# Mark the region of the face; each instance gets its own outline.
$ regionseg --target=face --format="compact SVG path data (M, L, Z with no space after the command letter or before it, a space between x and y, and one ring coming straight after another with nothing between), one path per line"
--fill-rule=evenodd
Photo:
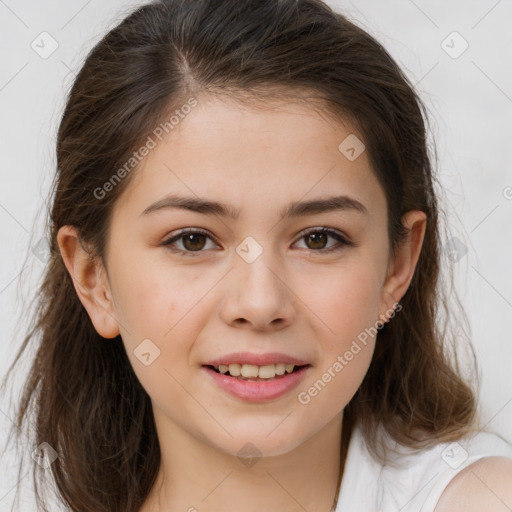
M355 131L350 125L328 120L307 106L285 103L270 110L244 107L232 100L203 97L188 115L152 149L115 205L110 227L106 258L105 284L111 303L111 312L136 375L151 398L157 423L172 430L181 429L225 453L236 454L248 440L265 455L277 455L292 450L337 418L360 385L369 366L375 343L375 327L405 292L412 275L405 264L394 268L390 261L385 195L374 175L365 150L355 160L347 158L338 146ZM270 381L248 381L216 372L204 366L221 360L225 363L257 363L271 372L292 361L303 368ZM223 204L227 213L174 206L165 202L170 196ZM330 198L343 197L334 209L295 208L292 215L281 216L291 205ZM106 321L94 323L108 338Z

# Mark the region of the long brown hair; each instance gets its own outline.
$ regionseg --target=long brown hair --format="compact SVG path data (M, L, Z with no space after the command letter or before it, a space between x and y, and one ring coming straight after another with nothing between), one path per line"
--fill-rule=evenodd
M31 325L5 380L28 347L35 353L17 410L14 436L19 437L24 427L36 447L46 442L59 455L50 466L59 500L72 511L137 512L153 486L161 459L150 399L133 372L120 337L105 341L95 330L74 289L55 240L61 226L74 225L92 256L103 260L112 208L137 169L129 172L99 199L93 192L108 182L162 121L187 101L205 94L224 95L256 104L285 97L322 106L327 114L352 122L364 139L372 167L387 197L389 239L393 251L406 234L400 218L409 210L422 210L428 215L424 243L411 284L401 301L401 311L380 329L373 360L361 386L344 411L343 450L345 454L351 428L358 423L374 456L383 459L376 433L380 424L396 442L419 448L461 437L471 429L476 416L475 392L464 380L451 350L460 339L472 350L465 328L469 324L453 289L453 275L442 282L442 229L435 171L427 139L428 112L411 83L388 53L372 36L319 0L166 0L139 7L102 38L88 55L71 88L58 131L56 172L52 193L48 234L50 254L37 297L38 304ZM45 487L41 465L33 464L34 485L41 509L48 510L40 489ZM459 308L458 323L451 327L455 308ZM449 304L450 291L457 300Z

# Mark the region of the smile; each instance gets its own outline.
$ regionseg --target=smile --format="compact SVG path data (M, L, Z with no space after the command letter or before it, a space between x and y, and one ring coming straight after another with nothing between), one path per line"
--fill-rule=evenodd
M228 374L233 377L268 379L272 379L277 376L281 376L287 373L292 373L295 368L299 368L301 367L291 364L279 363L259 366L251 364L243 364L231 363L233 364L226 365L222 364L217 366L212 366L212 368L222 374Z
M206 372L209 378L221 389L231 395L248 402L262 402L274 400L285 395L298 386L310 369L310 364L299 366L289 364L280 363L269 365L259 366L247 364L238 364L220 365L216 367L212 365L202 366L202 370Z

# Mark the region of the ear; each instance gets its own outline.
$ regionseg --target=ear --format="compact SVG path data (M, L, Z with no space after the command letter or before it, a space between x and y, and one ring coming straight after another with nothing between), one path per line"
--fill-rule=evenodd
M403 243L398 246L394 256L389 263L388 268L388 273L383 287L380 313L379 317L381 321L387 321L395 308L394 304L398 303L405 294L412 280L421 251L426 229L426 215L423 211L415 210L410 210L402 218L402 222L407 230L407 236Z
M63 226L58 230L57 240L64 263L73 281L76 292L80 300L87 311L96 330L103 338L113 338L120 334L119 325L115 316L115 311L109 284L104 266L94 258L83 248L76 229L72 226Z

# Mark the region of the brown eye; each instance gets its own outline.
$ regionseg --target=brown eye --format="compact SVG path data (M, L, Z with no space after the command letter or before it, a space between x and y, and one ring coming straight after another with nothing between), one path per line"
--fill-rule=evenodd
M201 249L205 245L205 241L206 237L201 233L193 233L189 234L181 235L183 242L184 247L189 250L196 251Z
M204 252L203 250L207 244L208 239L212 240L212 238L205 232L198 230L189 230L181 232L167 240L162 244L170 249L171 251L189 255L189 254L194 253ZM181 248L175 246L177 242L181 242Z
M305 244L307 249L324 254L329 252L343 249L346 246L354 246L354 244L348 240L338 232L327 228L319 228L315 229L312 229L302 236L300 240L306 240ZM333 238L339 242L326 248L329 238Z
M308 245L308 248L313 249L324 249L329 237L324 233L322 233L314 232L304 236L305 240L309 240L313 243L310 245Z
M306 240L306 248L315 253L324 254L343 249L346 246L355 246L355 244L336 231L328 228L317 228L312 229L301 237L300 240ZM201 230L193 229L189 229L179 233L161 244L173 252L186 256L193 256L205 251L208 240L214 241L208 233ZM338 243L334 244L329 247L327 246L329 238L335 239ZM181 247L175 245L179 242L181 243Z

